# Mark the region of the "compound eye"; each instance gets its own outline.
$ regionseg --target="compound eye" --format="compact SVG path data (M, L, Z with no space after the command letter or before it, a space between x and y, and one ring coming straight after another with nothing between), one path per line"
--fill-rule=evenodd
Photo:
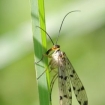
M57 48L61 48L59 47L61 46L57 45L56 44Z
M60 48L60 46L58 45L54 45L54 48Z

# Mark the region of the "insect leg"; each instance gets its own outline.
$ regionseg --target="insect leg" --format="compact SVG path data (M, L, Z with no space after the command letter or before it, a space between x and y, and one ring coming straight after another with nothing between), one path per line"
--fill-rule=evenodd
M46 56L50 58L52 58L52 56L50 55L44 54L41 59L37 62L35 62L36 64L40 62L42 59L43 61L44 56ZM46 69L50 66L50 62L48 66L43 73L37 78L37 80L48 70Z
M58 77L58 73L56 73L53 77L50 84L50 89L51 87L50 94L50 102L51 100L51 96L53 87L55 82Z
M42 74L37 78L37 80L47 71L47 67Z
M53 58L49 55L45 54L43 54L40 60L34 63L37 64L41 61L42 61L45 56L50 57L48 58Z
M42 56L40 60L34 63L37 64L41 61L43 60L44 56Z

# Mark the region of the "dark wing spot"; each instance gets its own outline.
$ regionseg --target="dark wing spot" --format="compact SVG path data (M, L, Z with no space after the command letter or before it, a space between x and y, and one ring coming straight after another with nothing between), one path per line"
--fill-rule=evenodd
M58 77L62 79L63 79L63 78L62 74L61 76Z
M84 87L82 85L81 90L84 90Z
M79 92L80 92L80 89L76 90Z
M64 95L65 98L67 98L67 95Z
M71 92L71 88L69 88L69 92Z
M78 101L80 105L82 104L80 103L82 102Z
M72 95L71 97L68 98L71 99L72 99Z
M75 87L73 87L73 90L75 90Z
M60 96L60 100L64 99L62 98L64 97Z
M88 101L86 101L82 104L84 105L88 105Z
M70 75L70 77L73 77L73 75Z
M65 52L63 52L63 55L65 55Z
M75 70L71 71L74 73L75 73Z
M64 80L67 80L67 76L66 77L65 75Z

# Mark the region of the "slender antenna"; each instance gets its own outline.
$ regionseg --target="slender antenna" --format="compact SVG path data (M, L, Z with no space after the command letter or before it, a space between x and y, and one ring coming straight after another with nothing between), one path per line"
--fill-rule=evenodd
M60 26L59 32L56 42L56 46L57 44L60 33L63 23L67 15L73 12L80 12L80 10L73 10L75 11L71 11L67 13L64 17Z
M50 36L45 30L38 26L35 27L37 27L44 31L48 36L54 46L54 43Z

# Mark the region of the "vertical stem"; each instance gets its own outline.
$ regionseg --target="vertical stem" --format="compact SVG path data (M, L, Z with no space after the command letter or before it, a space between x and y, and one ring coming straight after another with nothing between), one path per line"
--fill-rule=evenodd
M36 62L40 60L42 56L46 51L47 48L46 35L43 31L38 28L35 27L38 26L44 29L44 30L46 29L45 24L45 17L44 4L44 0L31 0L31 10L32 22L32 26L33 36L34 46L35 60ZM47 72L38 79L37 82L38 86L39 96L40 105L49 105L50 103L50 95L49 97L50 90L50 86L49 73L47 69ZM44 58L39 64L35 65L36 75L36 77L39 77L46 68L48 65L48 60L45 56ZM47 74L47 78L46 80L46 76L45 74Z

